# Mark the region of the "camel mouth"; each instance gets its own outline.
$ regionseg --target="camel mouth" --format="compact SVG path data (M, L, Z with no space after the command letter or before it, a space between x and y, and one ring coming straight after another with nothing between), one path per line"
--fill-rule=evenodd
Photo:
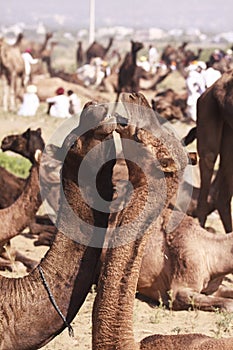
M12 145L12 141L7 137L8 138L4 138L2 141L1 146L2 151L4 152L10 149L11 145Z

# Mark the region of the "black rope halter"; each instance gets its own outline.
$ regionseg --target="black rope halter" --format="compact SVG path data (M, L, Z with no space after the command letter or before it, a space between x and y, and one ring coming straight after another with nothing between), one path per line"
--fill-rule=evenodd
M56 302L48 284L45 277L42 267L39 264L38 269L40 274L45 288L48 294L50 300L55 309L61 318L68 329L69 335L70 337L74 337L74 331L72 327L68 321L66 319Z

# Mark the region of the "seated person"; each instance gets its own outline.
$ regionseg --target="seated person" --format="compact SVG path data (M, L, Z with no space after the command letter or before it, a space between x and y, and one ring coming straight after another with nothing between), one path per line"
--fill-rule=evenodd
M60 87L55 91L56 95L56 96L49 98L48 97L46 101L49 105L48 114L51 116L61 118L71 117L70 111L69 113L70 103L68 98L64 93L64 88Z
M37 87L34 85L28 85L26 89L26 93L24 93L23 97L23 101L18 112L18 115L21 116L34 116L36 113L39 106L39 99L37 95Z

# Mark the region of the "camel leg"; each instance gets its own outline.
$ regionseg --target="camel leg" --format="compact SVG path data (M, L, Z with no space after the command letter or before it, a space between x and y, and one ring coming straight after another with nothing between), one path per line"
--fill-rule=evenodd
M204 157L199 160L200 175L201 181L201 186L198 200L197 209L197 216L199 220L201 226L204 228L207 217L209 210L209 206L207 200L209 193L210 186L214 168L218 153L218 152L217 148L214 153L209 153Z
M228 233L232 232L232 226L231 207L231 202L232 194L230 191L228 186L227 185L223 183L219 190L219 194L217 200L216 207L218 211L222 222L226 233Z
M218 290L212 295L217 297L228 298L233 299L233 292L232 287L228 287L224 285L220 285L218 289Z
M197 105L197 148L200 159L199 164L201 181L200 192L198 200L197 211L197 216L202 227L204 227L208 212L208 205L207 200L210 188L211 178L212 178L214 166L221 147L223 125L223 121L219 114L219 109L216 101L210 91L207 95L203 94L199 99Z
M175 299L173 303L173 306L174 310L188 309L194 305L199 309L205 311L214 311L215 308L222 310L227 310L225 311L233 312L233 300L231 300L227 298L222 297L218 297L211 295L207 295L196 292L189 288L185 288L177 291Z
M211 349L232 350L232 338L224 338L218 339L209 337L205 335L199 334L192 334L165 335L156 334L145 338L140 342L140 350L185 350L204 350Z
M16 107L15 101L16 95L15 97L16 85L16 74L12 74L11 76L10 89L10 109L11 111L15 111Z
M8 111L8 101L9 91L9 87L7 79L3 74L2 76L2 81L3 95L2 99L3 109L4 111Z
M233 169L231 165L232 160L233 138L233 130L225 124L223 130L222 143L220 153L219 181L219 189L216 201L216 207L218 211L224 227L226 233L232 232L232 227L231 204L231 200L233 192Z

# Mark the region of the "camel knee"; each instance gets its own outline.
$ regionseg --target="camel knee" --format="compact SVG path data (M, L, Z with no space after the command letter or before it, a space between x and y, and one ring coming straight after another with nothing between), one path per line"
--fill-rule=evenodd
M212 170L214 167L217 157L217 153L211 152L210 152L200 159L200 163L201 162L203 167L208 170Z

